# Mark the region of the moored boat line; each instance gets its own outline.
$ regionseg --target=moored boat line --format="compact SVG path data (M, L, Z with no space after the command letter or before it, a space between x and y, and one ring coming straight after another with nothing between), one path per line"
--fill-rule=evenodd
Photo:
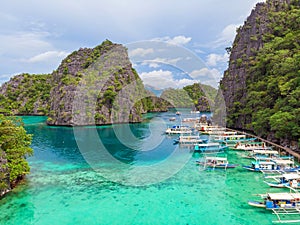
M255 160L249 165L243 165L242 168L256 172L261 172L265 174L273 173L278 175L265 177L264 183L271 187L284 188L292 190L296 193L289 193L285 192L279 193L269 193L261 195L264 201L248 201L249 205L270 210L278 217L278 220L273 222L288 223L299 223L300 219L282 219L281 215L296 215L300 216L300 195L297 191L300 187L300 167L295 164L293 156L296 156L299 161L300 156L294 154L291 156L281 155L280 149L286 150L285 148L272 143L249 134L228 129L224 127L208 125L205 121L200 121L195 123L193 133L197 133L197 136L190 134L185 137L181 134L178 140L193 147L193 152L198 152L200 157L195 163L205 170L221 168L224 169L231 168L235 168L239 166L238 164L232 164L228 162L227 156L219 156L219 152L224 152L230 150L240 150L248 152L246 158L252 158ZM207 142L192 143L198 141L199 134L208 136ZM186 121L191 122L192 120L187 117ZM284 151L290 154L291 151ZM273 178L273 182L268 180Z

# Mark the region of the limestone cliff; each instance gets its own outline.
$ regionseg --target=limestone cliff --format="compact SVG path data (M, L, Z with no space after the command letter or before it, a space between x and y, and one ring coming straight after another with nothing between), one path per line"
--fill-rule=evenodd
M300 140L299 121L299 117L297 109L299 105L295 99L299 99L299 57L300 49L299 45L300 13L300 2L297 0L268 0L264 3L258 3L242 26L237 29L237 33L232 47L226 49L230 52L229 65L220 83L220 87L223 93L227 111L227 126L239 129L245 129L250 130L261 136L265 137L282 144L291 146L296 149L297 145L296 141Z
M149 97L137 73L133 68L128 56L127 49L123 46L106 40L100 45L92 49L85 48L74 52L65 59L53 74L53 82L55 85L51 91L51 104L49 117L47 121L49 125L65 125L69 126L82 125L90 125L94 124L99 125L106 124L132 122L138 122L142 121L141 114L148 111L147 107L143 104L142 99Z

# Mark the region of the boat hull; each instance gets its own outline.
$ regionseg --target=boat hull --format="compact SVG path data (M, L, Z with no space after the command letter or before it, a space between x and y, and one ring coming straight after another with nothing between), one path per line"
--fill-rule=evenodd
M266 204L265 206L264 202L252 201L248 201L248 204L251 206L261 208L266 208Z

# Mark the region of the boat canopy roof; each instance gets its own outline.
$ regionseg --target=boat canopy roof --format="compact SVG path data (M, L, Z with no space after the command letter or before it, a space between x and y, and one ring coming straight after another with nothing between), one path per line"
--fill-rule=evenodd
M300 174L296 173L288 173L286 174L281 175L286 179L289 180L297 179L300 179Z
M300 193L268 193L268 197L269 196L271 200L287 200L300 199Z
M300 179L300 174L296 173L286 173L286 174L271 176L267 176L264 178L276 178L274 179L281 178L285 178L287 180Z
M253 150L253 153L260 154L279 154L278 151L272 150Z
M275 162L271 161L253 161L252 164L254 164L259 165L257 164L264 165L275 165Z
M289 164L293 164L294 162L292 160L284 159L273 159L271 160L277 164L284 165Z

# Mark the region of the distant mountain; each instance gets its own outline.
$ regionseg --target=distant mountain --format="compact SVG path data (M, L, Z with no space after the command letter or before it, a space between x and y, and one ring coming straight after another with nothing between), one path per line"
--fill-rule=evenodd
M245 22L238 30L232 47L226 49L231 52L230 56L229 67L225 72L220 84L226 104L227 110L227 125L234 128L250 130L261 136L294 149L299 149L300 135L300 72L300 4L300 0L267 0L266 3L258 3Z
M147 85L146 83L145 88L145 89L151 92L156 96L160 96L161 94L164 90L158 90L154 87L150 86L152 85Z
M171 108L172 107L185 107L193 109L199 111L211 111L217 92L217 90L212 87L211 86L198 83L194 83L196 84L186 86L181 89L173 89L171 88L164 90L160 97L169 102Z

